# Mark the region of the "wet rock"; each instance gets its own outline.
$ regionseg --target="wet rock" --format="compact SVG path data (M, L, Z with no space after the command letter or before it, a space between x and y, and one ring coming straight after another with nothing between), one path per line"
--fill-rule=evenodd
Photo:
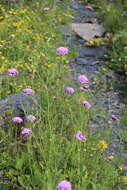
M5 128L7 128L8 123L11 119L12 117L17 116L22 117L24 119L26 114L27 115L33 114L37 116L39 116L38 115L40 108L35 95L28 95L21 93L20 94L16 94L9 96L4 100L1 100L0 103L0 127Z
M104 55L106 54L107 50L105 46L93 47L88 47L84 46L86 47L81 47L79 50L79 55L80 59L82 57L93 57L99 59L104 59Z
M94 15L94 11L91 11L85 8L86 5L88 5L84 2L82 2L72 1L72 5L71 6L74 10L75 8L76 14L76 15L73 19L73 23L81 23L88 22L92 21L95 17Z
M105 74L107 78L116 80L116 78L114 72L108 72Z
M76 58L76 64L82 65L86 65L89 64L87 65L93 64L97 61L96 58L88 57L84 58Z
M96 36L98 37L102 37L105 31L103 27L101 26L103 25L98 24L94 23L96 24L86 23L72 23L72 24L71 26L75 33L85 40L87 41L91 39Z
M71 7L74 9L78 9L79 7L79 6L78 2L74 1L72 1Z

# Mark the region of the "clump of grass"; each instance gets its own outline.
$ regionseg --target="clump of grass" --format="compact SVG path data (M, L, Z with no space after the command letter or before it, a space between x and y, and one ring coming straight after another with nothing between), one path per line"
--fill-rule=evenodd
M111 33L111 40L109 44L110 48L111 46L111 50L109 53L109 61L108 65L113 69L118 72L126 73L126 31L127 27L125 9L126 11L126 2L124 1L114 1L110 2L99 0L96 8L99 8L98 14L101 15L102 19L102 21L107 31Z

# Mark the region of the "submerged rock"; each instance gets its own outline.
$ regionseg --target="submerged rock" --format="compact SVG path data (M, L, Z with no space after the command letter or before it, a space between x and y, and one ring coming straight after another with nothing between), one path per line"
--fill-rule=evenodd
M7 126L10 121L12 117L18 116L23 118L24 119L26 114L27 115L33 114L37 116L39 116L38 115L40 108L35 95L29 95L23 93L17 94L16 94L9 96L4 100L1 100L0 103L0 127L4 128L8 128Z

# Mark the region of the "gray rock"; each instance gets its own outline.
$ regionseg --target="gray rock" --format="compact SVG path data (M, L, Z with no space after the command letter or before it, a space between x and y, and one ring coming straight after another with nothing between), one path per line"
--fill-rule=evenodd
M100 37L103 36L105 30L104 29L102 26L102 25L97 24L95 23L96 24L86 23L72 23L72 24L71 26L75 33L85 40L87 41L91 39L96 36Z
M71 7L74 9L78 9L79 8L79 4L75 1L72 1Z
M9 121L10 121L12 117L18 116L23 118L24 120L25 116L25 115L29 115L32 114L36 116L38 116L38 115L40 108L35 95L28 95L21 93L20 94L16 94L9 96L4 100L1 100L0 103L0 126L3 128L7 128L7 125Z
M107 50L105 46L100 46L98 47L81 47L79 50L79 57L93 57L99 59L104 59L104 55L106 54Z
M95 63L97 61L96 58L91 57L87 57L85 58L76 58L76 64L83 65L87 65L88 64L89 65Z

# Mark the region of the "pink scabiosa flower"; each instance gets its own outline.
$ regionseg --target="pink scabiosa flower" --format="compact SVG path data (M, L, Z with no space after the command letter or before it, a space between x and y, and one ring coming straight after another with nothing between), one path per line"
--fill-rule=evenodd
M112 120L118 120L118 117L116 115L112 114L111 116Z
M94 11L94 8L92 6L88 5L84 7L86 8L84 9L87 9L91 11Z
M13 117L12 120L13 122L18 123L22 123L23 121L24 120L20 117Z
M28 115L27 117L26 115L26 120L30 122L32 122L38 119L33 115Z
M85 84L87 85L85 85L81 87L80 88L81 92L82 91L89 89L89 85Z
M81 141L86 140L87 140L83 133L80 131L78 131L75 136L75 138Z
M46 7L42 9L45 11L47 11L51 9L47 7Z
M87 108L91 108L93 106L87 101L83 101L79 103L83 105Z
M12 2L16 2L16 0L9 0Z
M81 84L88 83L89 82L88 78L84 75L79 75L77 79L79 83L80 82Z
M71 184L69 181L65 180L64 180L60 182L59 182L56 188L58 190L71 190L72 189Z
M42 61L40 61L39 64L42 65L46 64L46 62Z
M21 133L23 133L21 134L25 137L29 136L32 132L31 130L27 128L23 128Z
M56 49L56 54L61 55L69 54L68 53L68 48L64 47L60 47Z
M33 89L29 88L26 88L21 91L25 94L34 94L35 93Z
M75 92L73 88L71 87L65 87L65 91L69 94L73 94Z
M28 75L27 76L31 78L34 76L33 72L29 71L28 70Z
M11 76L15 76L19 74L18 70L13 68L12 69L8 69L7 71L7 75Z

